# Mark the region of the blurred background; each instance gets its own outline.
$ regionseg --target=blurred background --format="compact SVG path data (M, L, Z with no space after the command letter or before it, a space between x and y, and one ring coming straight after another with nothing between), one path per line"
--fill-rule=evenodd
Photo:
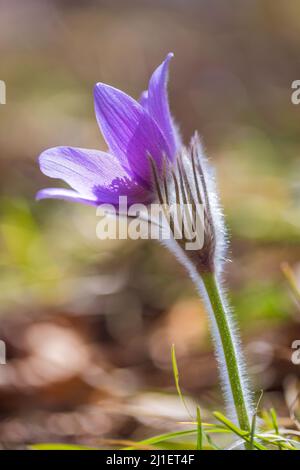
M291 103L291 82L300 78L300 5L297 1L145 0L75 1L27 0L0 0L0 79L7 83L7 104L0 107L0 337L7 345L7 365L0 365L0 441L2 447L17 448L33 442L67 442L116 447L119 441L136 440L183 427L179 422L189 419L176 393L171 364L171 344L175 344L182 389L192 410L195 403L200 404L204 419L211 419L211 412L223 407L205 312L186 274L173 257L153 241L101 241L96 238L96 216L93 208L60 201L34 201L37 190L49 186L49 180L40 173L36 158L45 148L61 145L106 149L95 120L92 93L94 84L99 81L118 87L137 98L146 86L151 73L170 50L175 53L170 72L169 91L171 108L186 143L195 129L200 132L206 151L217 170L218 181L231 239L230 259L225 272L229 296L239 322L255 390L264 389L263 407L275 406L282 421L289 421L288 402L296 403L300 366L291 362L291 343L300 337L299 287L300 283L300 159L300 107Z

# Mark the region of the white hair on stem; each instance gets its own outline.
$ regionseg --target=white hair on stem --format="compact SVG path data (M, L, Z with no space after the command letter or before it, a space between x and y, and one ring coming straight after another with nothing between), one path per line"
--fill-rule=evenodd
M220 335L211 303L201 277L190 260L175 240L161 240L161 243L176 257L180 264L184 266L202 299L206 309L209 318L210 330L218 366L222 389L226 406L226 411L231 420L236 423L238 422L229 378L227 370L224 352ZM254 411L253 404L253 398L251 393L247 376L244 356L241 349L238 329L232 311L229 307L224 290L219 280L219 286L226 315L230 328L238 361L238 365L247 407L248 415L252 416Z
M167 247L187 270L205 304L209 319L214 346L220 374L227 412L233 421L237 423L244 422L244 426L248 428L253 412L253 401L249 388L244 359L241 349L238 331L226 298L225 291L222 284L222 275L225 262L226 251L228 243L223 214L219 202L214 172L203 152L197 132L192 139L189 149L183 148L174 165L165 162L163 171L159 172L154 161L150 158L152 168L154 185L157 191L158 199L165 209L165 223L174 230L172 215L168 212L168 208L173 203L184 205L190 202L195 212L198 204L202 204L204 209L203 229L204 233L204 242L202 248L197 251L187 251L185 247L186 239L177 240L173 237L166 239L162 238L161 243ZM207 284L203 281L208 273L213 279L214 292L208 292ZM219 311L215 312L212 302L214 295L217 303ZM237 410L242 402L243 412ZM233 358L234 365L230 364L229 357ZM220 329L220 325L225 326L226 332Z

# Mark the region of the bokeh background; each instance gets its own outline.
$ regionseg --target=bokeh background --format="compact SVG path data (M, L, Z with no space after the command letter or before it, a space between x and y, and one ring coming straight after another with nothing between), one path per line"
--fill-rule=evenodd
M95 230L98 221L94 209L61 201L34 202L36 190L49 186L49 180L38 171L37 156L43 150L56 144L105 149L104 143L94 117L92 90L95 82L102 81L118 87L137 98L147 84L149 76L170 50L176 54L171 66L169 89L171 107L186 143L196 128L200 133L207 153L215 166L231 240L230 259L225 272L229 295L237 316L247 354L250 373L256 390L264 389L263 407L274 406L283 422L289 421L288 401L296 401L300 366L291 362L291 342L300 338L300 315L296 289L300 282L300 159L300 106L291 104L291 82L300 78L300 3L292 0L229 1L215 0L120 0L100 1L0 0L0 78L7 84L7 105L0 105L0 338L7 344L7 365L0 365L0 440L2 447L13 448L36 442L67 442L116 447L118 440L136 440L170 430L183 429L179 422L189 419L176 393L171 366L171 344L175 344L182 388L193 411L195 402L200 404L204 418L209 420L211 411L223 408L205 313L185 272L164 248L151 241L98 241ZM292 269L295 284L284 275L282 262L290 278Z

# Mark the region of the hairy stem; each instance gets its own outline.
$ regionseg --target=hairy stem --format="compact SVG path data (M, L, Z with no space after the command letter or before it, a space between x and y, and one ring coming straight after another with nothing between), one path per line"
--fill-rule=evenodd
M226 371L220 370L230 388L229 392L232 397L234 407L239 424L242 430L250 431L250 419L249 412L250 406L247 402L248 398L247 388L242 376L239 351L237 350L235 334L230 324L229 314L226 311L226 306L224 301L217 281L213 273L202 273L201 276L207 296L206 302L210 302L211 312L213 314L218 335L215 339L216 343L220 340L221 344L216 344L217 350L221 348L221 354L224 358L226 367ZM220 363L220 368L223 366Z

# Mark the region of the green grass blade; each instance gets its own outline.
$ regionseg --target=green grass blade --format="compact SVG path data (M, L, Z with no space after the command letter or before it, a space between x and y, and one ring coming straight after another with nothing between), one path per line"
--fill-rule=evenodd
M162 434L137 442L137 445L141 446L142 445L154 445L173 439L179 438L183 436L187 436L192 435L190 436L197 434L197 430L195 427L195 429L179 431ZM126 450L131 450L135 448L133 447L126 447L125 451Z
M213 450L222 450L213 442L212 438L208 435L206 435L207 440L209 444Z
M270 410L270 414L272 422L273 427L275 431L276 435L280 436L279 430L278 421L276 412L274 408L271 408ZM280 443L278 445L279 450L282 450L282 447Z
M286 450L297 450L297 448L293 445L293 441L282 436L277 436L275 433L274 435L270 434L260 434L262 435L257 435L257 438L273 446L274 446L278 447L280 443L281 449L281 450L285 449Z
M99 450L101 449L80 445L76 445L60 443L41 443L37 444L33 444L27 447L31 450L73 450Z
M242 430L226 417L221 413L219 412L213 412L214 416L235 434L243 439L248 443L250 443L250 437L248 432ZM254 448L258 449L259 450L267 450L267 448L261 444L255 441L253 443Z
M202 450L203 448L203 434L204 434L203 430L201 417L200 408L201 407L197 406L197 450Z
M274 408L271 408L270 410L270 414L273 426L276 434L279 435L279 429L277 416L276 412Z
M256 426L256 421L259 408L261 400L263 396L263 392L262 390L258 400L255 411L252 418L250 436L250 450L253 450L254 448L254 441Z
M173 371L174 378L177 392L184 407L193 422L195 420L189 410L184 397L181 391L180 385L179 382L179 372L177 364L175 349L175 345L173 344L171 348L172 367Z

